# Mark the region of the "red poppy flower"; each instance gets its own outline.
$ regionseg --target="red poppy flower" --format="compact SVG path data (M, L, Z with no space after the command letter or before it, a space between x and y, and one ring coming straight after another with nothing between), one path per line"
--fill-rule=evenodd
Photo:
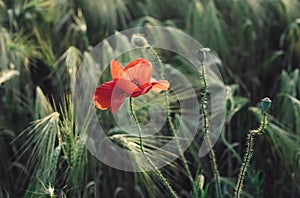
M93 100L96 107L102 110L105 110L111 107L111 112L114 113L118 110L125 98L130 97L137 97L141 95L145 94L151 90L156 92L160 92L164 90L168 90L169 86L169 82L167 80L163 80L157 81L151 78L152 74L152 64L142 57L131 62L123 69L118 61L112 60L110 64L111 74L113 80L102 84L98 87L96 89L93 96Z

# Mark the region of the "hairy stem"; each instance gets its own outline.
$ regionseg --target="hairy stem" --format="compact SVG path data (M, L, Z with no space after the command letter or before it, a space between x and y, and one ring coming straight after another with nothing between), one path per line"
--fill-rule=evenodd
M140 149L142 153L146 160L154 170L156 174L162 182L167 189L169 194L172 198L176 198L178 197L174 190L172 188L167 180L163 175L161 172L151 160L146 154L144 150L143 144L143 140L142 138L140 125L137 117L134 110L133 105L132 99L131 97L129 98L130 112L131 114L137 127L139 137L140 145Z
M220 198L222 197L220 181L220 177L219 172L217 168L217 165L215 153L211 144L211 141L209 135L208 125L209 123L206 110L206 106L208 90L208 86L206 81L206 77L205 68L202 62L201 66L202 72L202 79L204 86L204 90L202 99L201 104L201 110L203 115L204 123L204 135L205 135L208 146L209 151L209 155L212 168L215 180L216 196L216 197Z
M247 147L246 152L243 159L243 163L239 174L238 179L235 190L235 198L240 198L240 196L243 186L245 175L250 162L251 158L253 154L254 148L253 150L254 145L254 141L255 135L259 135L262 134L267 122L267 115L264 111L261 123L258 129L249 131L247 138Z
M180 156L181 160L182 159L184 167L186 171L190 181L193 185L194 180L191 173L186 159L181 148L175 128L174 123L173 125L172 119L170 114L169 103L169 98L167 94L167 92L163 92L165 103L167 118L168 123L170 127L172 134L175 138L176 143ZM148 47L157 60L159 64L160 70L160 77L161 79L165 79L164 72L164 70L162 62L159 56L155 50L150 46Z

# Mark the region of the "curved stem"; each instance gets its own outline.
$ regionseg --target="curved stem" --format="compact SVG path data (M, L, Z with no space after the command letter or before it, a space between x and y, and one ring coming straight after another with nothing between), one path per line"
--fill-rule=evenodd
M133 105L132 99L130 96L129 101L130 111L135 123L136 124L139 137L140 143L140 149L143 155L147 161L154 170L156 174L162 182L167 189L169 194L172 198L176 198L178 197L174 190L172 188L167 180L162 174L161 172L151 160L146 154L144 150L143 144L143 140L142 138L140 125L137 117L134 110Z
M170 116L169 102L169 98L167 94L167 92L163 92L165 103L166 108L167 120L171 130L172 134L175 138L176 143L180 156L181 160L182 159L184 167L187 173L189 179L192 184L194 181L194 180L191 173L186 159L181 148L176 131L175 127L172 121L171 114ZM150 46L148 48L153 54L157 60L159 64L160 70L160 77L161 79L165 79L163 65L161 60L159 56L155 50Z
M267 122L267 115L264 111L263 116L261 123L261 124L258 129L249 131L247 138L247 147L246 152L244 157L242 166L239 174L238 179L235 190L235 198L240 198L240 196L243 186L245 175L250 162L251 158L253 154L254 148L253 150L254 144L254 139L256 134L260 135L261 134L262 134Z
M217 165L215 153L211 144L211 139L210 141L208 126L209 122L207 117L206 106L208 90L208 86L206 81L205 70L203 63L201 63L202 75L202 79L204 86L204 91L201 103L201 110L203 115L204 121L204 135L205 135L208 146L209 151L209 155L211 162L213 172L215 180L216 193L216 197L220 198L222 195L220 181L220 176L217 167Z
M226 147L228 148L231 153L232 151L232 153L237 159L240 164L242 164L242 160L238 153L234 150L233 146L227 141L225 136L224 133L221 133L221 138Z

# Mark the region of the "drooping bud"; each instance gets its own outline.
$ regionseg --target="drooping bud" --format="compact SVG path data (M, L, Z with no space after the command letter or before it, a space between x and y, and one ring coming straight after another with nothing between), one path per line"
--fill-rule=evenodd
M148 45L148 43L145 37L143 36L145 35L139 34L133 34L131 38L131 42L138 47L147 47Z

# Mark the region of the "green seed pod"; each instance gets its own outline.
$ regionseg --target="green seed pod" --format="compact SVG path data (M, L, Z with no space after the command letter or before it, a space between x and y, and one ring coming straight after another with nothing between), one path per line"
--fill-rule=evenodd
M138 47L147 47L148 45L148 43L144 36L145 35L139 34L133 34L131 40L132 43Z
M264 113L268 111L271 106L272 101L267 97L263 99L262 100L262 110Z
M206 53L210 51L210 49L208 48L202 48L201 50L200 48L197 52L197 58L202 64L206 59Z

